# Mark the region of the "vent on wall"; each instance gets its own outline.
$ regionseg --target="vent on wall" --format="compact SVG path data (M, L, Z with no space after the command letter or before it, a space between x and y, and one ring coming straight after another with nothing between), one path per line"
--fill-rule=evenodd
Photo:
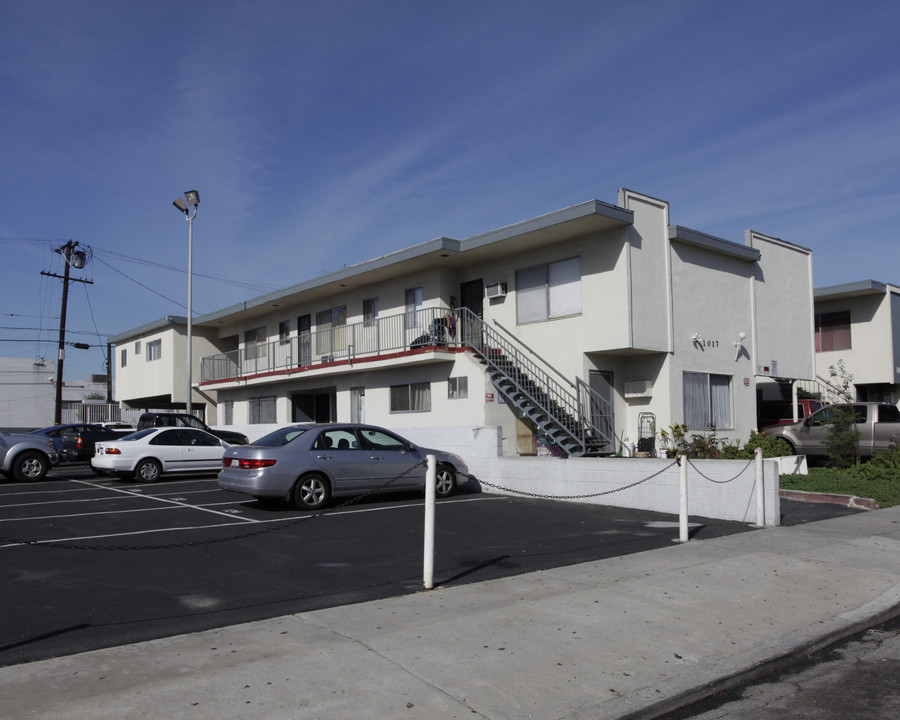
M633 381L626 381L624 385L624 398L637 398L652 397L653 381L651 380L635 380Z
M485 297L489 299L492 298L505 297L507 293L507 284L504 282L496 282L485 285Z

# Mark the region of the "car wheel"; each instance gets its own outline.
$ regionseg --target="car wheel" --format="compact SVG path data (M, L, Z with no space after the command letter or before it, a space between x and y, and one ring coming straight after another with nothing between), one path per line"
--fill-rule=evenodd
M146 459L139 462L135 469L135 479L142 482L152 483L157 481L162 473L162 469L158 461L151 459Z
M15 479L22 482L43 480L50 468L50 464L47 458L38 452L23 452L14 459L13 474Z
M446 465L438 465L436 472L436 496L441 498L449 496L453 494L456 488L456 475L452 466Z
M331 490L328 480L319 474L312 474L300 478L295 485L292 494L293 503L300 510L317 510L324 506L330 498Z

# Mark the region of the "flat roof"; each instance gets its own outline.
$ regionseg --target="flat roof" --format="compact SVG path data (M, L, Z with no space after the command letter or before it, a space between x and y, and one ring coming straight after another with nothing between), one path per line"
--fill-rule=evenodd
M854 282L817 288L814 289L814 299L836 299L868 295L876 295L888 293L888 284L870 279Z
M759 261L761 254L758 249L741 244L678 225L671 225L668 229L668 236L670 240L676 240L716 252L725 254L751 262Z

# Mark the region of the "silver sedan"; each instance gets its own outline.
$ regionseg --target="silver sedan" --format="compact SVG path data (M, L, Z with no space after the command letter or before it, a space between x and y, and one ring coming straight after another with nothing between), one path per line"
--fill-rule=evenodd
M281 428L246 446L231 446L224 453L218 483L224 489L246 494L261 500L289 500L299 509L315 510L325 505L331 497L358 495L366 492L425 489L426 455L435 454L437 465L436 493L439 498L451 495L459 485L467 482L468 468L458 455L421 447L383 428L356 424L305 424Z

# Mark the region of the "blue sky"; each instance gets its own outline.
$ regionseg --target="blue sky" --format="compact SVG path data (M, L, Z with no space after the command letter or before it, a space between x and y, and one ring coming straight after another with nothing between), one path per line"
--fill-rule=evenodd
M0 191L0 248L3 254L0 356L55 358L62 282L39 273L62 273L62 259L54 250L70 239L91 249L91 261L70 287L67 340L102 345L106 337L170 314L186 314L187 225L170 203L185 190L198 189L202 200L194 228L194 311L200 314L439 236L468 237L593 198L614 203L622 186L670 201L672 222L742 243L747 227L812 249L817 287L870 278L900 284L900 3L689 0L616 2L571 0L457 0L451 3L397 0L131 2L124 0L25 0L0 4ZM67 351L66 380L104 371L105 349Z

